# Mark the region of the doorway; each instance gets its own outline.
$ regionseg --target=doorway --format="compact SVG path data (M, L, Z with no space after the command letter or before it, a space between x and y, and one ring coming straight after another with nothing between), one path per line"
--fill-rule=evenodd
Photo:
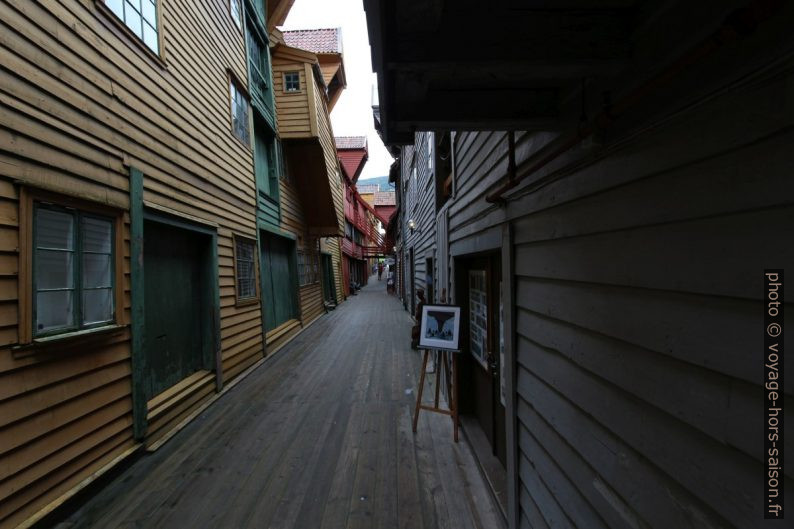
M144 329L143 349L145 357L146 374L143 378L143 392L147 401L201 369L213 369L214 345L212 279L212 236L154 220L144 220Z
M262 284L262 301L266 332L271 331L290 320L298 318L300 313L297 298L296 250L294 241L284 237L261 230L260 237L261 248Z
M332 256L326 253L321 253L321 258L322 280L324 301L331 304L335 304L337 303L335 286L333 272Z
M504 509L506 502L506 463L507 457L505 395L505 383L502 373L503 340L502 335L501 260L498 254L456 260L456 298L461 306L462 320L461 333L461 346L464 352L461 356L459 378L461 423L497 497Z

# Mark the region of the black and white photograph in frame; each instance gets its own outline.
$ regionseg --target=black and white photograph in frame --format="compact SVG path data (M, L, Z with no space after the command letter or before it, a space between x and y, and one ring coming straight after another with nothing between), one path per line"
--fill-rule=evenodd
M432 349L459 350L460 315L461 311L460 306L445 305L424 305L421 317L419 348Z

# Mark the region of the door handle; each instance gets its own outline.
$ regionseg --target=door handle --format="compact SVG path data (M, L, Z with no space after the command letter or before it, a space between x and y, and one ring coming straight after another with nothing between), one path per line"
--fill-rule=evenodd
M492 376L496 376L498 365L497 365L495 356L489 351L487 354L487 363L489 367Z

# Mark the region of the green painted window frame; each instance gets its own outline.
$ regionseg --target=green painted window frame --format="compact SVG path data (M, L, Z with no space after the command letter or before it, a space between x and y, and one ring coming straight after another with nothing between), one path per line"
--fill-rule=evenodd
M116 264L117 260L116 241L117 234L116 219L113 217L42 201L33 201L32 222L31 273L32 287L31 306L32 310L31 327L33 338L42 338L112 325L117 322L117 308L116 297L117 291ZM50 289L38 290L37 261L40 248L37 244L38 227L38 212L43 209L73 216L74 220L72 237L74 242L72 289L74 298L72 324L38 333L37 327L38 299L37 294L41 291L55 291L59 289ZM102 287L83 287L83 257L86 253L110 256L110 285ZM110 228L110 251L108 255L102 252L86 252L83 247L83 222L87 218L109 222ZM97 290L100 289L110 289L111 314L109 319L97 322L83 323L84 313L83 293L88 290Z
M251 84L257 86L263 92L269 90L269 84L267 74L269 67L269 49L267 44L256 32L249 28L246 28L246 45L248 49L248 55L251 74L249 76L253 82Z

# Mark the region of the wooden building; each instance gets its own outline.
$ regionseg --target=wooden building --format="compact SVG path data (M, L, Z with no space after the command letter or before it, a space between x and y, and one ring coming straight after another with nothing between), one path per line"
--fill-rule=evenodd
M389 219L396 209L395 191L380 191L375 193L373 207L380 216L386 219Z
M399 290L405 306L413 316L417 302L417 291L421 289L425 292L425 298L429 303L439 300L441 292L434 292L435 283L432 278L435 273L436 247L436 205L434 189L436 161L434 151L435 134L431 132L416 133L413 144L402 146L399 157L399 193L401 197L401 213L399 228L402 233L402 244L398 258L401 263L402 276L401 281L405 288Z
M368 283L368 279L372 272L371 268L373 260L369 258L375 255L372 251L377 245L376 238L377 220L358 191L356 183L368 159L367 138L362 137L336 137L335 141L340 161L344 183L345 236L342 242L343 266L343 282L346 293L355 294L355 290Z
M533 8L507 2L489 9L488 37L463 52L457 36L460 27L482 27L480 9L468 1L444 8L418 1L365 0L380 92L379 123L386 143L402 146L401 165L412 166L420 129L436 130L436 152L451 151L451 174L435 173L436 211L416 223L419 233L435 228L435 289L445 284L464 314L461 395L464 431L512 528L757 528L777 525L765 519L762 335L764 270L794 263L792 240L794 213L791 82L794 69L793 5L785 2L665 2L558 2ZM780 473L788 506L794 499L792 473L790 467ZM410 196L398 197L398 210L406 219L415 215ZM400 189L410 189L411 169L402 167ZM405 248L419 245L403 230L401 242ZM792 384L787 380L782 391L791 408ZM450 258L447 278L440 256ZM785 323L794 324L790 301Z
M9 2L0 7L0 204L2 208L0 390L0 528L32 523L142 446L156 447L228 382L263 357L262 324L256 269L256 195L251 107L258 91L248 83L248 71L255 61L246 53L246 36L254 19L260 24L282 22L292 2L288 0L230 2L145 0L141 3L65 0L57 2ZM265 55L257 65L268 68ZM258 36L266 44L266 30Z
M329 115L346 83L341 48L341 32L337 28L280 32L273 31L273 69L279 132L283 148L285 178L281 179L282 216L278 225L270 224L271 233L282 239L297 255L295 266L299 287L294 313L272 323L276 326L268 331L268 340L283 340L322 314L326 306L332 307L344 300L340 239L344 231L343 186Z

